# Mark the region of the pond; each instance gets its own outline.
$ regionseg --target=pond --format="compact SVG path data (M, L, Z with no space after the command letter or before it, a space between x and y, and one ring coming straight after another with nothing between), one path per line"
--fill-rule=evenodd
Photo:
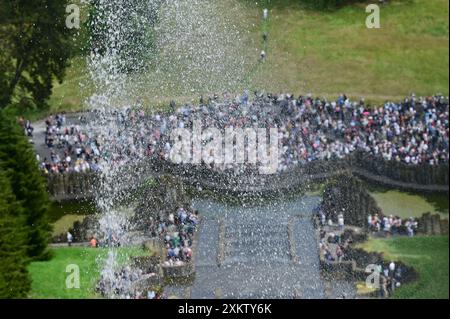
M55 236L66 233L73 225L77 221L81 222L88 215L96 213L97 211L95 204L89 201L65 201L63 202L52 202L50 206L49 213L49 217L51 224L52 222L53 230L52 235Z
M390 215L396 215L404 218L415 217L419 217L428 212L435 214L439 214L444 218L448 219L449 213L449 199L448 194L442 193L430 193L408 192L396 189L369 185L368 187L370 194L374 197L378 204L385 214Z

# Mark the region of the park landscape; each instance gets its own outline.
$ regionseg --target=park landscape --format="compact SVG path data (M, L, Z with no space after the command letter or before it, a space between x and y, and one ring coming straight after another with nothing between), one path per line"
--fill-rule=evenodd
M0 49L0 69L2 92L7 92L21 59L31 62L15 76L20 78L10 91L0 96L0 219L0 297L7 298L66 299L83 298L365 298L448 299L448 0L395 0L380 2L381 29L366 28L367 5L375 1L227 0L223 1L135 1L135 5L107 4L72 2L81 8L81 29L69 29L64 25L68 14L60 1L44 0L21 6L12 0L0 5ZM197 105L213 105L205 118L215 122L220 113L252 105L269 111L297 98L300 93L304 102L296 102L299 108L317 99L339 102L343 95L371 112L388 102L400 103L429 96L429 104L438 105L444 140L438 164L398 164L391 170L393 159L378 163L374 153L302 162L272 176L259 176L248 170L222 171L214 167L174 165L158 158L149 160L148 153L128 150L121 137L136 138L137 132L173 114L190 124L183 112L195 113ZM82 135L100 137L88 145L91 161L76 153L77 145L67 154L48 144L48 127L72 128ZM387 270L392 262L403 271L400 279L389 272L385 289L366 287L366 259ZM131 19L128 10L147 16L137 9L141 3L156 5L157 18L147 25ZM57 155L73 157L61 171L52 167ZM38 30L23 30L27 18L42 24ZM73 288L74 281L69 264L79 268L79 287ZM56 23L54 28L46 29L44 19L37 18L33 10ZM341 258L332 249L342 246L345 252ZM403 222L394 229L390 215ZM171 255L180 246L183 259ZM38 40L19 42L20 35ZM119 53L108 50L118 44ZM74 161L80 171L71 170ZM116 26L117 34L109 31ZM339 243L330 242L337 236Z

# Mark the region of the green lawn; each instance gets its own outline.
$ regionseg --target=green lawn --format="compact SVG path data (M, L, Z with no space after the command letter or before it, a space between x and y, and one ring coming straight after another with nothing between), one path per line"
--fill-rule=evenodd
M268 61L255 80L259 87L281 91L306 92L333 97L342 92L357 98L364 96L369 100L380 101L387 99L400 99L412 92L421 95L439 93L448 94L449 38L448 16L450 3L446 0L394 0L381 7L381 29L366 29L365 24L366 17L365 4L347 6L332 12L326 12L302 9L298 0L281 0L272 2L270 29L270 47Z
M403 286L395 292L394 298L411 299L422 298L445 299L449 298L449 236L418 236L413 238L408 238L404 237L389 239L371 239L360 246L369 251L383 252L386 260L397 260L401 261L417 270L419 274L418 281Z
M82 247L66 247L64 248L53 248L51 249L54 254L53 258L49 261L31 263L28 270L32 279L32 286L30 298L47 299L73 299L100 298L94 291L95 284L99 278L99 263L108 256L108 249L101 248L97 249ZM66 267L72 264L78 265L80 270L80 289L67 289L65 284L68 273L66 273ZM137 256L147 254L141 248L118 248L118 262L124 264L131 256Z
M90 78L87 69L87 61L85 57L79 56L72 60L71 65L67 70L65 79L63 83L54 82L53 93L49 102L52 112L65 111L78 111L82 109L84 101L93 94L93 87L90 83Z

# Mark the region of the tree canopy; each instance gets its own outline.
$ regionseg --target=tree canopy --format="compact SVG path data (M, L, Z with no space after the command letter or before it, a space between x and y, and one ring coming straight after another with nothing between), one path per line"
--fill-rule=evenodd
M35 154L30 144L18 124L14 120L7 117L2 110L0 112L0 169L9 181L12 193L21 206L23 215L20 218L26 229L26 252L28 257L37 260L46 259L49 257L47 248L47 244L50 236L50 226L48 220L49 199L45 186L45 181L39 170Z
M23 219L22 209L20 205L17 201L13 193L8 179L4 171L0 169L0 298L21 298L26 297L30 287L30 282L26 267L28 260L26 253L26 248L25 229Z
M67 0L1 0L0 6L0 108L4 108L16 99L30 98L37 107L44 107L52 91L54 78L61 82L72 53L72 45L71 30L65 26Z
M30 281L27 270L27 266L30 261L48 259L50 255L47 246L51 229L48 218L49 200L45 187L45 183L38 166L34 152L19 124L13 119L5 115L5 111L0 109L0 298L21 298L26 297L30 288Z

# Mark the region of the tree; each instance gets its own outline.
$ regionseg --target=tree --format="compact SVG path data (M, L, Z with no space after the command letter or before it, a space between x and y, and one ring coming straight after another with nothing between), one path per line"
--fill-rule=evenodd
M21 298L26 297L30 287L30 283L26 266L28 262L25 244L26 245L22 210L13 193L8 179L5 172L0 169L0 298Z
M48 219L49 201L44 179L39 170L35 154L20 127L15 121L7 117L4 112L0 111L0 169L4 171L10 182L12 192L22 208L24 226L26 227L26 251L28 256L35 260L40 260L49 258L49 253L47 249L47 244L50 237L50 232L51 228Z
M46 102L52 91L54 78L62 82L65 70L72 52L72 45L71 30L65 26L67 0L1 0L0 6L0 108L4 108L12 102L13 98L19 96L24 97L31 96L36 106L41 107L46 106Z

